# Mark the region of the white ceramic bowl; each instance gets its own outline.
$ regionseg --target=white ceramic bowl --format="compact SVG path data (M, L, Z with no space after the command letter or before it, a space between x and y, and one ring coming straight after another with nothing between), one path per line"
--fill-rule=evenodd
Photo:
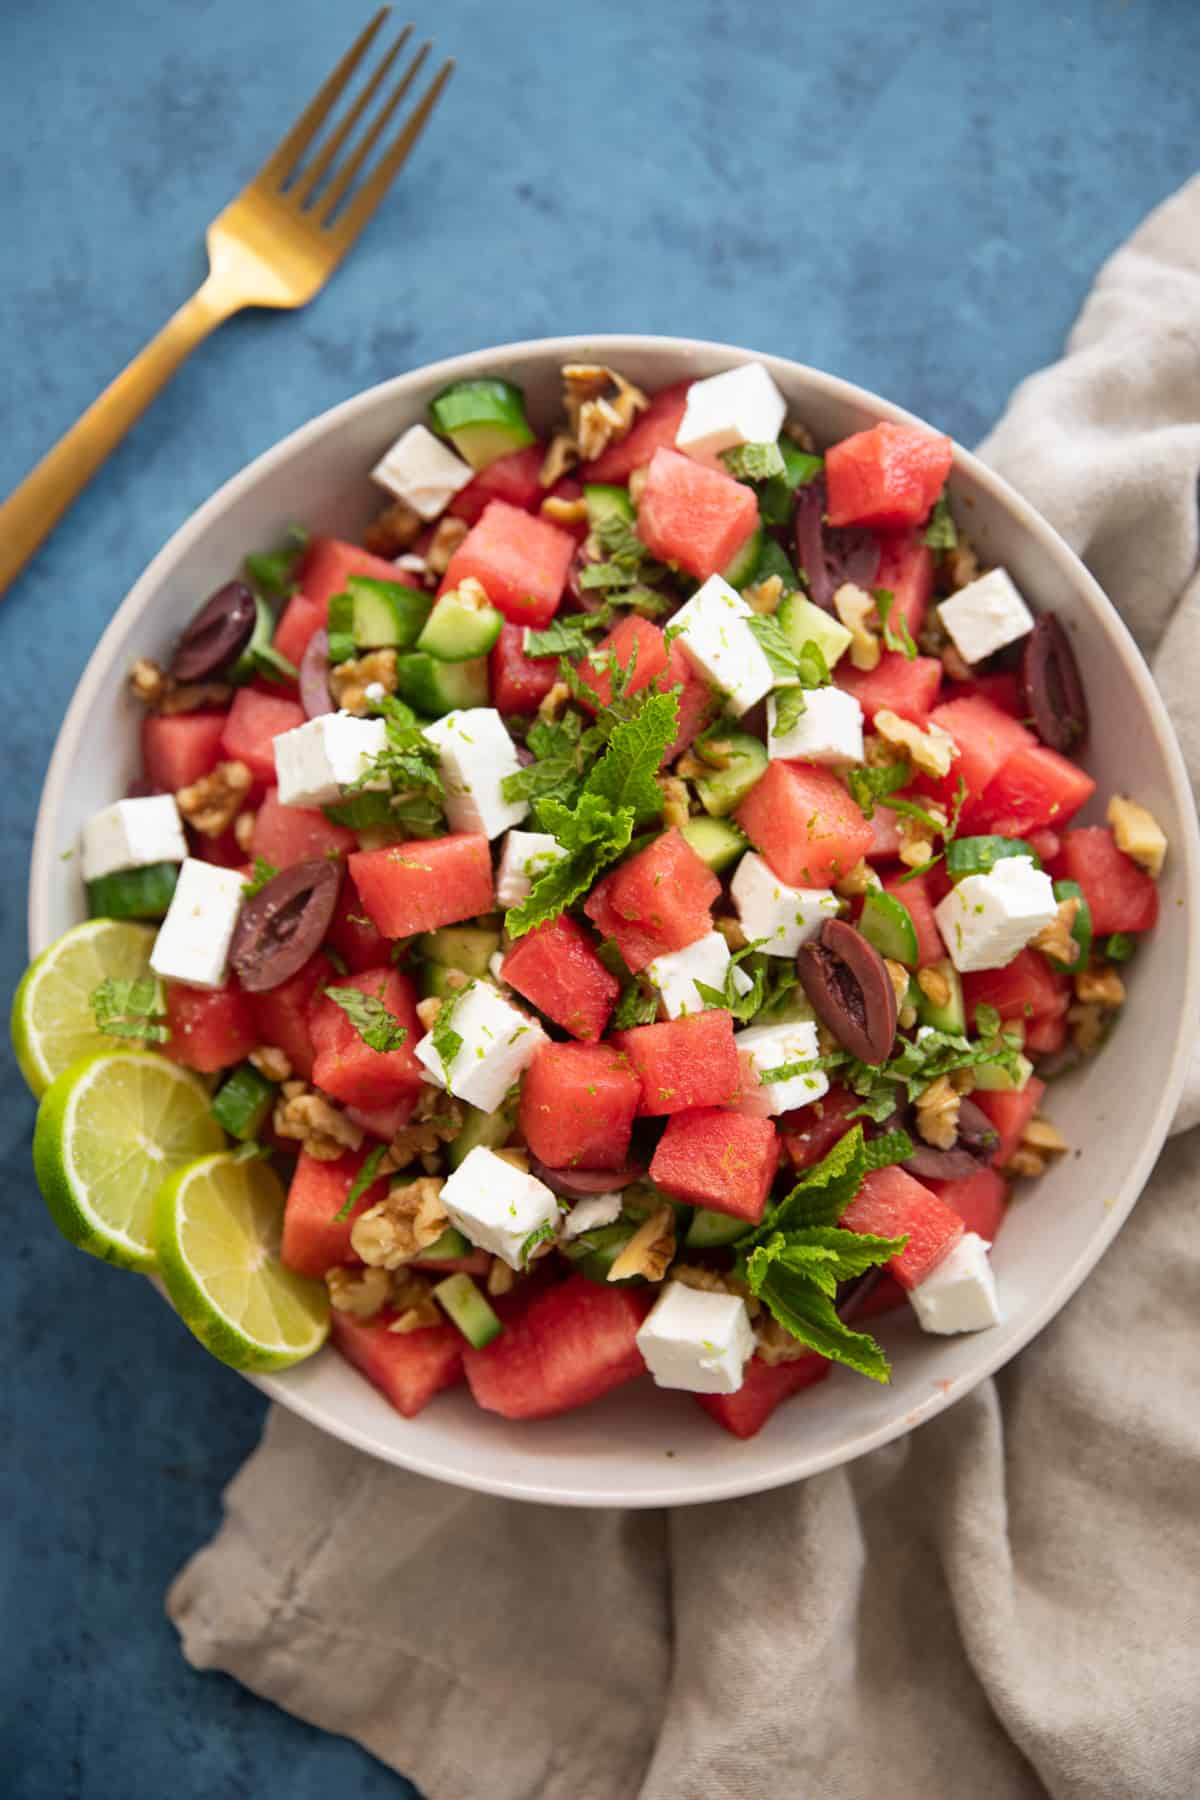
M1075 1149L1015 1202L993 1254L1006 1321L986 1333L946 1340L924 1337L907 1316L884 1319L878 1331L894 1363L894 1381L885 1389L843 1370L779 1410L758 1438L739 1443L714 1426L688 1398L639 1382L576 1414L529 1425L510 1424L476 1409L465 1390L441 1396L417 1420L405 1421L331 1349L291 1372L258 1380L264 1391L314 1424L376 1456L439 1479L508 1496L568 1505L663 1505L727 1498L779 1485L848 1461L925 1421L1002 1365L1048 1321L1082 1282L1131 1209L1161 1147L1185 1074L1187 1025L1200 1016L1200 956L1191 897L1200 885L1200 848L1184 766L1150 675L1115 610L1062 540L1016 493L967 453L958 449L951 487L956 511L987 560L1005 565L1036 608L1054 608L1073 634L1095 721L1086 763L1098 782L1095 818L1112 790L1129 791L1150 807L1170 838L1159 928L1139 953L1115 1043L1086 1072L1055 1086L1049 1111ZM452 379L494 371L523 385L535 424L555 418L563 362L598 360L616 365L648 390L747 360L751 352L711 342L633 336L540 340L477 352L393 379L337 407L291 435L229 482L174 535L123 602L87 667L63 723L43 792L32 859L29 928L33 953L85 914L81 884L63 854L75 846L83 819L124 790L138 763L137 708L126 692L126 672L135 655L163 656L199 602L235 570L246 551L271 543L297 517L315 531L354 537L379 503L366 473L403 426L422 417L430 395ZM804 366L763 356L794 411L827 443L883 418L911 418L880 398Z

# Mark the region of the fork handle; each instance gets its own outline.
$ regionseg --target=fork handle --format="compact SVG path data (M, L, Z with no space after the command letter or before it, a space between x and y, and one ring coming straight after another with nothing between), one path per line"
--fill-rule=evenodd
M0 506L0 595L6 590L67 509L190 352L239 305L230 301L228 289L210 277L174 314L148 345L131 361Z

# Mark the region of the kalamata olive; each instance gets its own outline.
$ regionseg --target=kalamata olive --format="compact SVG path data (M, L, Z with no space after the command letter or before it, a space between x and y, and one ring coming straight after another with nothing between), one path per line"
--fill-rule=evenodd
M292 865L270 880L242 907L231 944L230 961L245 991L262 992L275 988L295 974L317 950L331 923L340 883L340 871L330 860L319 858Z
M328 632L321 627L312 636L302 656L298 669L299 698L307 717L312 718L332 713L336 710L329 689Z
M967 1178L978 1173L983 1165L980 1159L969 1150L960 1145L944 1150L920 1143L901 1166L909 1173L921 1179L954 1180Z
M1043 613L1037 620L1024 645L1020 668L1020 680L1025 708L1042 743L1061 753L1079 749L1087 738L1089 721L1086 697L1078 665L1066 631L1053 614Z
M169 671L180 681L193 682L215 675L238 657L252 637L257 617L257 605L252 591L241 581L233 581L214 592L180 637Z
M646 1173L646 1164L627 1164L616 1170L555 1169L545 1164L535 1154L529 1152L530 1171L556 1194L569 1199L580 1199L603 1193L615 1192L642 1178Z
M975 1151L989 1151L995 1148L999 1140L999 1135L994 1124L984 1111L969 1098L960 1099L957 1119L959 1139L964 1146Z
M803 945L797 956L798 978L819 1019L847 1051L861 1061L875 1066L886 1060L892 1048L897 1024L897 1001L882 955L855 928L843 920L831 919L825 921L819 938Z
M885 1272L883 1268L878 1266L866 1270L862 1275L843 1285L836 1303L836 1310L843 1323L849 1323L858 1315Z
M797 490L794 520L794 546L797 565L806 574L810 595L814 602L826 610L831 610L834 592L846 582L869 589L877 574L880 558L879 542L870 532L852 527L833 528L824 524L827 497L825 479L820 476Z

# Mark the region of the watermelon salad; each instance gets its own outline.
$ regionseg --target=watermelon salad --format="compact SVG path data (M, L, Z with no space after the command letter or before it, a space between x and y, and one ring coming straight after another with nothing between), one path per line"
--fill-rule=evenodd
M165 667L143 659L130 678L144 710L139 781L84 826L81 861L92 916L159 921L145 980L95 994L97 1024L204 1075L224 1130L282 1162L288 1185L278 1256L327 1290L333 1344L407 1417L464 1380L479 1406L513 1420L555 1415L641 1376L688 1393L729 1433L752 1436L784 1398L826 1377L835 1361L882 1381L889 1363L864 1323L904 1305L934 1334L989 1328L1003 1309L988 1258L1013 1189L1070 1148L1043 1112L1050 1082L1101 1046L1123 1003L1129 961L1156 920L1164 835L1135 797L1110 796L1103 822L1075 823L1096 785L1079 762L1089 714L1069 631L1050 613L1035 617L1005 570L982 567L948 503L949 438L885 421L822 448L793 417L766 367L753 362L648 395L607 367L566 367L563 421L547 442L534 435L520 391L501 378L453 383L372 470L388 500L360 544L294 533L205 601Z

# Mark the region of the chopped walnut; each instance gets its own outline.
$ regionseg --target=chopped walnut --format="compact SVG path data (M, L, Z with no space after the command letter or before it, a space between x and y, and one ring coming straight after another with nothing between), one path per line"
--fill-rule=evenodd
M571 499L560 496L548 495L541 503L539 510L542 515L556 525L567 526L583 523L589 518L586 500L582 498Z
M864 739L864 761L866 766L875 768L896 766L896 751L880 737L870 732Z
M1079 898L1071 897L1060 902L1054 920L1040 930L1032 940L1032 947L1063 964L1069 964L1076 959L1079 947L1073 938L1072 933L1082 904Z
M937 586L942 593L951 594L968 585L979 577L980 569L979 558L969 538L959 532L956 546L940 553L937 558Z
M425 554L426 568L430 574L441 576L445 573L454 554L464 541L470 530L466 521L451 515L446 515L438 522Z
M438 1088L425 1085L409 1122L396 1133L389 1145L386 1159L392 1170L400 1170L409 1166L414 1160L435 1154L442 1144L452 1141L461 1129L463 1119L462 1104Z
M253 777L247 765L239 760L219 762L212 772L176 792L175 799L180 815L204 836L217 837L227 830L244 803L252 785Z
M917 1131L925 1142L939 1149L950 1149L957 1140L960 1096L951 1081L944 1075L936 1078L918 1095L915 1105Z
M382 511L363 533L363 544L371 553L387 558L394 558L411 547L425 528L425 523L415 509L402 499L397 498Z
M1094 965L1074 975L1073 982L1076 999L1082 1003L1098 1005L1102 1008L1113 1010L1120 1008L1125 1003L1126 993L1123 981L1115 968L1110 965Z
M917 1014L915 1006L909 998L909 972L901 963L886 957L884 963L896 999L898 1012L898 1024L903 1029L909 1029L916 1022Z
M418 1256L442 1235L449 1223L441 1198L442 1179L422 1175L408 1185L391 1188L383 1200L370 1207L355 1220L351 1233L351 1246L367 1265L394 1269Z
M301 1081L286 1081L274 1109L273 1122L277 1135L300 1142L305 1152L318 1161L335 1161L347 1151L360 1149L363 1139L363 1131L320 1094L310 1089Z
M646 1219L613 1262L608 1273L608 1281L616 1281L640 1275L653 1284L662 1281L675 1253L676 1241L674 1209L668 1204L660 1207Z
M927 966L919 969L916 974L917 983L922 992L936 1008L943 1008L949 1004L951 997L951 985L944 971L934 966Z
M543 488L551 488L571 470L580 461L580 453L572 435L567 431L560 431L554 435L548 447L540 469L539 482Z
M929 807L929 819L940 823L930 823L925 820L904 814L897 814L897 831L900 842L898 857L908 868L921 868L928 862L933 854L937 837L946 829L947 821L940 808Z
M1167 838L1154 817L1143 805L1124 796L1115 795L1109 800L1106 816L1118 847L1156 880L1161 873L1167 849Z
M570 697L570 690L566 682L556 681L540 702L538 708L538 718L545 723L553 723L558 719Z
M1041 1153L1059 1154L1067 1152L1070 1146L1060 1132L1047 1120L1036 1115L1026 1126L1021 1135L1021 1143Z
M417 1003L416 1009L419 1020L427 1032L431 1031L441 1010L443 1003L441 999L435 996L428 996Z
M771 1366L800 1360L812 1353L811 1346L796 1338L782 1326L768 1313L764 1311L759 1315L754 1328L757 1355Z
M420 1329L442 1324L444 1317L433 1297L432 1284L426 1276L414 1270L396 1283L392 1301L397 1316L388 1323L387 1330L399 1334L407 1334Z
M516 1280L516 1273L502 1258L494 1257L490 1261L486 1278L486 1292L493 1297L501 1296L512 1290Z
M816 454L816 441L808 426L797 420L787 419L783 428L784 434L797 448L808 454Z
M1097 1048L1105 1036L1111 1016L1108 1009L1094 1002L1073 1004L1068 1010L1066 1016L1071 1031L1072 1041L1076 1049L1083 1053L1090 1053Z
M959 754L957 744L949 733L932 723L922 728L885 707L876 713L874 723L876 732L890 745L903 749L916 768L935 778L943 778L949 773L952 761Z
M243 810L239 813L234 822L234 837L239 849L248 854L251 848L257 817L256 813Z
M131 667L129 679L131 688L135 698L150 706L157 705L166 690L169 678L156 662L147 658L138 658Z
M665 828L679 828L687 824L690 814L689 792L685 781L676 776L658 776L657 784L663 796L663 817Z
M772 615L777 611L784 594L783 584L779 575L770 575L763 581L742 589L742 596L753 612L760 615Z
M622 375L606 366L578 364L563 367L564 399L571 439L584 461L595 460L608 445L625 437L639 412L649 407L648 397Z
M857 669L867 672L877 667L881 657L881 640L878 634L879 622L877 605L871 595L853 583L844 583L833 595L833 607L840 621L853 635L849 651L851 664Z
M233 690L228 683L216 681L181 683L150 659L138 659L130 671L130 683L134 696L144 704L167 716L227 705Z
M248 1061L268 1080L281 1083L288 1080L293 1072L290 1060L282 1049L274 1046L263 1045L257 1047L249 1053Z
M862 858L834 883L835 891L842 898L853 898L882 887L881 879L865 858Z
M328 683L331 695L341 709L362 718L370 713L372 696L368 690L377 685L390 695L396 692L398 681L398 657L395 648L382 648L331 666L328 675Z
M749 941L739 920L730 916L718 916L713 921L713 928L721 934L731 952L735 952L746 947Z
M335 1267L326 1272L325 1281L332 1307L336 1310L364 1320L372 1318L388 1303L392 1289L391 1275L385 1269L366 1267L359 1269Z
M1034 1148L1022 1145L1013 1152L1002 1172L1008 1176L1034 1178L1044 1173L1046 1165L1043 1156Z
M648 479L648 465L644 465L631 472L627 485L632 504L637 508Z
M726 1294L733 1291L726 1277L721 1271L705 1266L679 1263L672 1266L669 1273L669 1280L695 1290L721 1294Z

